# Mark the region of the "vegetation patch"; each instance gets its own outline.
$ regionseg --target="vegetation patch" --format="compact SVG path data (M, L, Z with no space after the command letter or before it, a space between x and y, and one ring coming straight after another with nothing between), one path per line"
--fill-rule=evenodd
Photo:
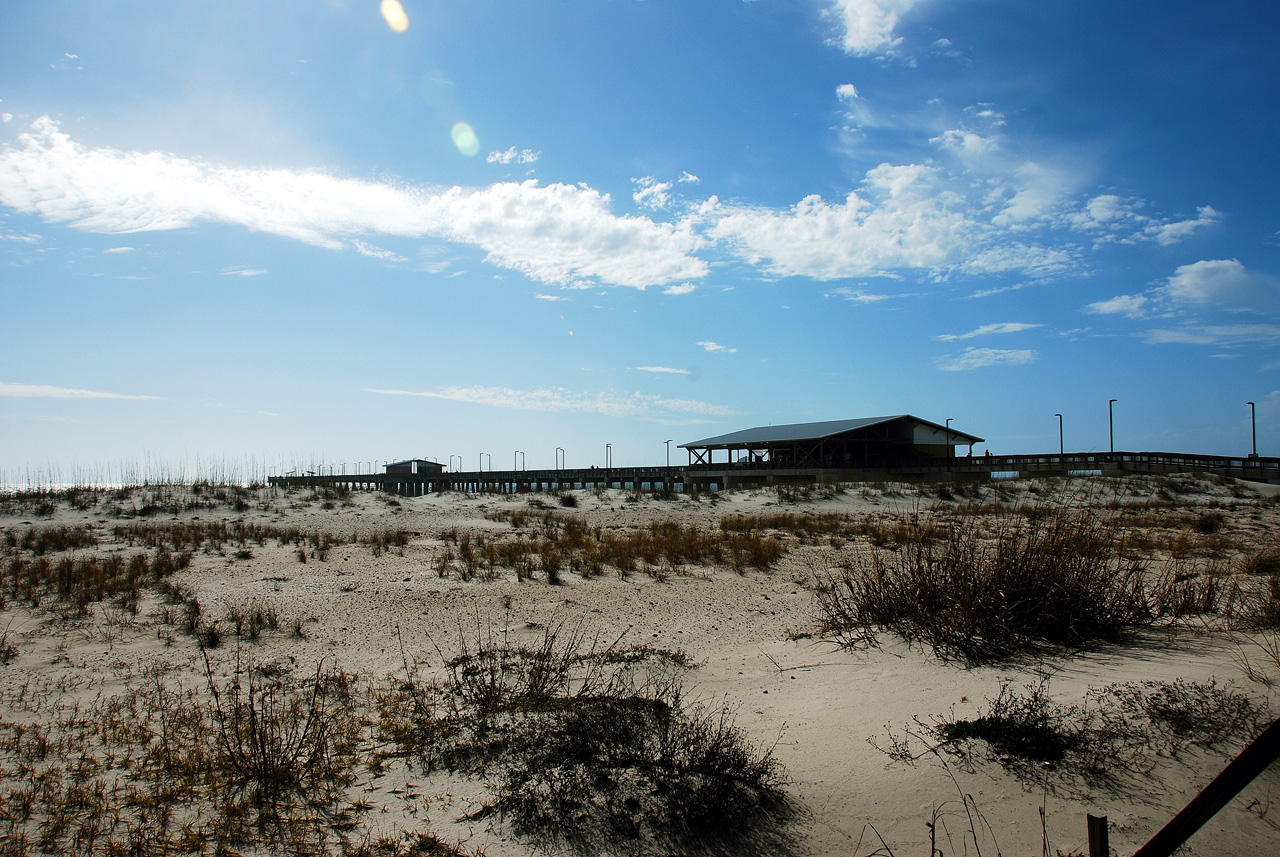
M542 843L594 852L767 853L783 843L783 828L795 811L785 792L785 777L771 751L754 746L735 725L728 709L687 702L682 695L678 672L686 657L645 647L620 650L576 629L547 628L539 645L532 648L513 646L484 634L460 642L460 653L446 659L447 677L429 684L410 678L395 693L382 696L382 722L387 740L416 765L491 779L495 797L477 816L498 814L517 831Z

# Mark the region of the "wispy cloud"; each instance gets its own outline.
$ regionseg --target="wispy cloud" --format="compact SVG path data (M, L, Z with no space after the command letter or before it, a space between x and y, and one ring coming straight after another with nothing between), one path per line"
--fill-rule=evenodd
M635 368L639 371L654 373L665 374L692 375L691 370L682 369L658 366L640 366Z
M227 168L157 152L147 153L84 147L59 131L56 123L44 116L19 135L19 145L0 149L0 202L21 212L37 213L49 222L66 222L79 229L110 234L185 228L199 222L231 223L330 248L345 247L353 237L376 234L440 238L481 248L491 264L523 272L537 281L560 285L586 280L639 288L699 279L709 271L707 263L692 254L706 243L687 221L668 223L610 213L610 196L583 186L556 184L543 186L534 180L500 183L477 189L436 189L338 178L318 172Z
M1012 322L1005 323L996 323L983 325L973 330L963 334L946 334L935 337L938 341L952 341L969 339L987 335L1016 333L1044 326L1039 324Z
M519 390L503 387L480 386L462 387L451 386L437 391L409 391L394 389L368 389L367 392L385 395L425 397L515 410L594 413L606 416L638 418L661 422L683 422L722 418L737 415L736 411L726 406L685 399L672 399L638 393L622 394L609 392L593 393L574 392L563 388L545 387L532 390Z
M251 268L239 266L221 271L222 275L227 276L235 276L246 277L259 276L267 273L266 269Z
M1222 216L1210 205L1199 206L1196 217L1177 219L1155 217L1141 212L1145 204L1141 199L1124 198L1114 194L1102 194L1090 198L1076 209L1065 214L1062 219L1063 224L1073 229L1092 234L1096 242L1131 243L1153 241L1163 246L1170 246L1186 239L1195 233L1220 221Z
M535 163L539 158L541 153L526 149L517 151L514 146L503 152L491 152L486 159L489 163L509 164L513 163L522 164Z
M867 304L879 302L890 299L890 295L870 293L864 290L848 287L840 287L826 293L825 297L835 297L855 303Z
M400 263L408 261L406 258L392 251L380 248L358 239L352 240L352 245L356 251L362 255L387 261Z
M984 348L966 348L961 355L948 355L939 359L938 364L943 371L968 371L992 366L1029 364L1034 361L1036 354L1031 350L1008 350Z
M29 398L84 399L103 399L149 401L158 399L158 397L149 395L137 395L51 386L0 382L0 397Z
M1150 344L1181 344L1223 346L1258 345L1271 346L1280 345L1280 325L1260 323L1256 324L1215 325L1189 325L1181 328L1167 329L1154 329L1148 332L1143 340Z
M686 282L681 284L673 285L663 290L664 294L673 295L682 295L691 293L697 288L694 284Z
M539 300L554 302L565 301L569 300L566 297L554 295L542 294L538 294L534 297Z
M736 353L737 349L724 346L712 341L700 341L695 344L703 348L708 352L713 352Z
M1087 311L1097 314L1122 314L1132 318L1139 318L1146 314L1146 306L1149 302L1149 298L1144 295L1119 295L1107 300L1091 303L1085 307Z
M134 252L135 248L127 246L120 246L107 249L101 251L105 254L125 254Z

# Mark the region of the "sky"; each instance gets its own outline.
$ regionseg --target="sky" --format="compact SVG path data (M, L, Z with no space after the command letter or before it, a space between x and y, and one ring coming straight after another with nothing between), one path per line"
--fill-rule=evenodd
M7 0L0 8L0 482L151 467L197 476L211 468L289 469L305 461L359 469L417 456L463 469L556 466L619 464L685 463L678 444L754 426L908 413L982 437L993 454L1046 452L1067 451L1098 451L1115 449L1235 455L1257 452L1280 456L1280 3L1054 0L320 0L149 2Z

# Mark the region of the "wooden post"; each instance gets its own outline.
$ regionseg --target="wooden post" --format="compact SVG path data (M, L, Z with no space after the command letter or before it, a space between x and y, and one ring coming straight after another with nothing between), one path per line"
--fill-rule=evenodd
M1280 720L1276 720L1247 747L1198 795L1145 845L1135 853L1134 857L1168 857L1269 765L1280 756Z
M1097 816L1087 813L1087 826L1089 850L1089 857L1110 857L1108 825L1107 816Z

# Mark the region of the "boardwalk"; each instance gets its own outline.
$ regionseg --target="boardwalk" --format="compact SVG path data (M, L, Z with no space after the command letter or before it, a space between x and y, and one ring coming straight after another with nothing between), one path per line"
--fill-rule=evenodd
M778 468L765 463L734 465L629 467L535 470L505 470L404 474L319 474L268 477L269 484L281 486L328 486L359 490L383 490L409 496L445 491L512 493L603 487L648 491L709 491L780 484L806 484L836 482L985 480L1040 475L1117 475L1127 473L1166 474L1192 472L1280 484L1280 458L1225 457L1175 453L1090 453L965 457L924 461L888 469Z

